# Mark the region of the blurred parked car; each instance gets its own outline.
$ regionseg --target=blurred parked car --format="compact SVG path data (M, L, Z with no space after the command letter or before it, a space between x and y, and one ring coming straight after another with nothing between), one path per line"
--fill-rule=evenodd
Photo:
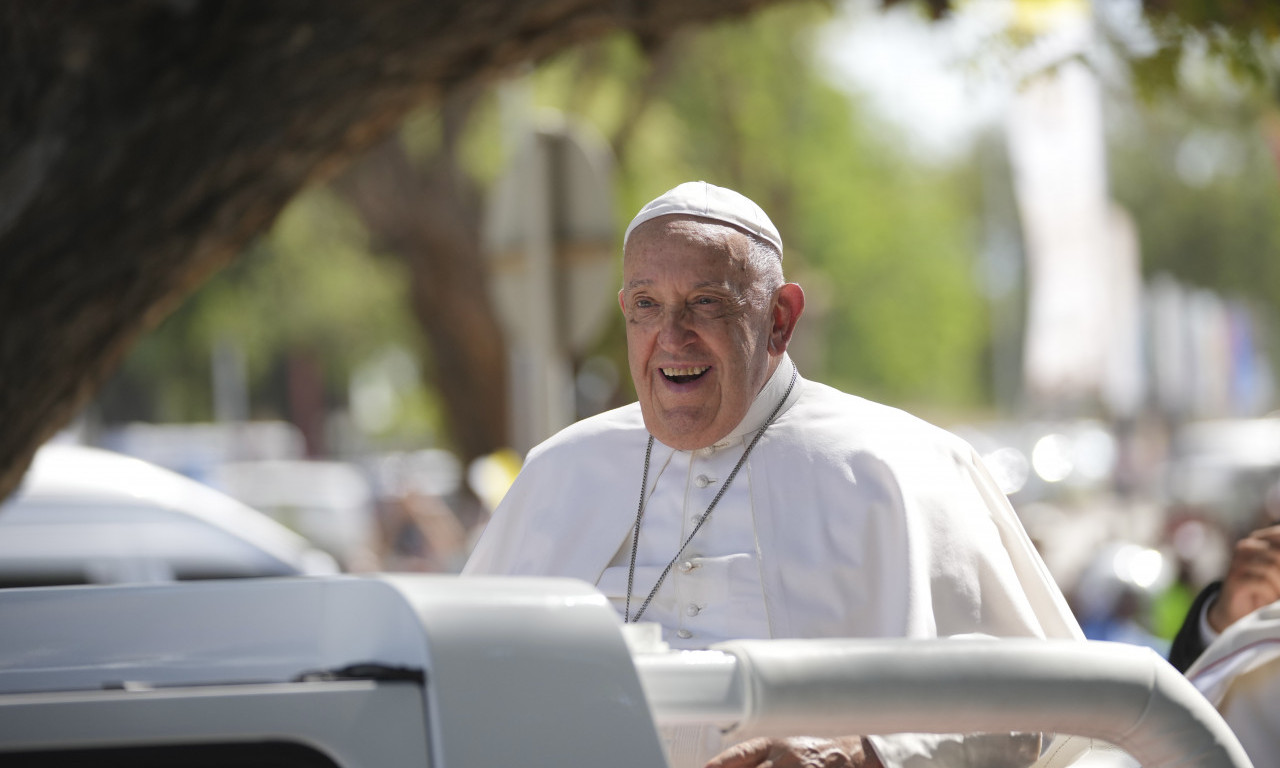
M212 468L207 478L210 485L255 508L308 539L335 557L346 571L378 570L379 532L375 496L369 480L356 465L339 461L296 460L266 460L225 463Z
M183 476L141 460L108 451L76 445L52 444L41 447L19 490L0 506L0 587L165 581L336 573L339 569L333 558L269 517L218 491Z

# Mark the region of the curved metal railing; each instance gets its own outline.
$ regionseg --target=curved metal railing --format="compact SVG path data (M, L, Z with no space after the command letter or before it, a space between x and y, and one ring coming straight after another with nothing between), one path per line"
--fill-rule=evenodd
M735 740L764 735L833 735L897 733L1044 732L1097 738L1121 748L1144 766L1186 766L1249 768L1251 764L1239 742L1211 704L1175 669L1149 649L1117 643L1019 639L955 639L947 640L777 640L728 642L710 651L636 655L637 667L657 724L707 723L717 725Z

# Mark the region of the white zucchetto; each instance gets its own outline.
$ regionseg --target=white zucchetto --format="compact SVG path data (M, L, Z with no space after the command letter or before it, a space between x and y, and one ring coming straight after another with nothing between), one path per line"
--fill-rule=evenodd
M702 181L683 183L659 196L643 207L627 227L623 240L624 246L635 228L651 219L668 215L685 215L706 218L729 224L766 241L773 245L781 256L783 249L782 240L778 231L763 209L751 200L737 192Z

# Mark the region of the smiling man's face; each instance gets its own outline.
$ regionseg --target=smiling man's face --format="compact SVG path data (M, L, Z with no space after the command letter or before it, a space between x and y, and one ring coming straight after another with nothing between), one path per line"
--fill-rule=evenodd
M780 359L786 340L771 354L771 336L775 328L776 289L751 265L749 236L729 226L687 217L667 216L647 222L632 232L624 251L623 286L619 298L626 322L629 364L646 427L660 442L684 451L705 447L725 436L740 422Z

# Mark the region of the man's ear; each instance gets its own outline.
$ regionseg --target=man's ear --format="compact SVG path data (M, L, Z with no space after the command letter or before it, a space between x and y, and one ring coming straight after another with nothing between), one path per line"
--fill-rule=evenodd
M625 313L626 309L624 295L626 289L620 289L618 293L618 302L621 310Z
M797 283L787 283L780 288L774 300L772 312L773 323L769 339L769 351L778 356L785 352L805 305L804 291Z

